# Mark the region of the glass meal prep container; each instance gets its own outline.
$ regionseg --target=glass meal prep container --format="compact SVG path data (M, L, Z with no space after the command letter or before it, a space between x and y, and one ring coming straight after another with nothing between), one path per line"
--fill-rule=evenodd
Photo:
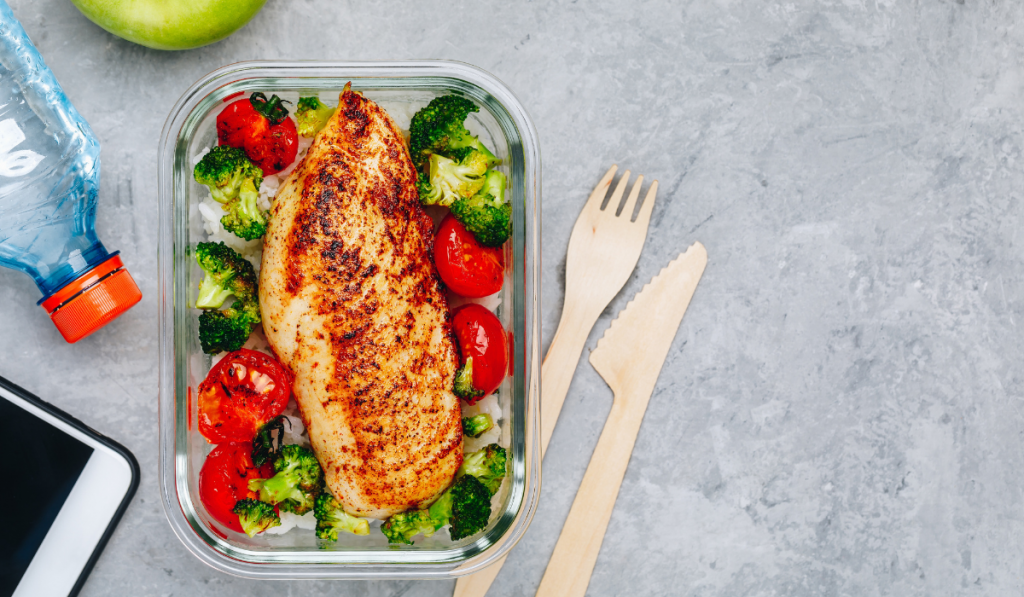
M162 131L159 150L160 227L159 232L160 359L159 392L159 473L162 504L173 531L190 551L208 565L236 576L265 579L334 578L448 578L475 572L506 554L524 534L536 508L540 488L539 391L540 162L536 131L522 106L505 86L487 72L462 63L443 61L403 62L245 62L224 67L200 79L176 102ZM295 529L282 535L248 537L228 530L209 516L198 497L198 473L212 446L197 432L196 389L210 368L211 359L201 351L198 339L198 312L192 306L202 273L194 259L194 246L207 237L196 208L204 190L191 177L196 155L216 143L215 119L229 97L253 92L276 93L294 105L300 95L316 95L333 106L346 82L386 109L420 108L436 96L453 93L469 98L481 108L466 123L500 159L511 186L507 192L513 207L513 233L506 247L506 279L497 313L512 338L511 372L498 391L503 444L509 448L509 472L485 531L455 542L444 529L430 538L418 537L413 546L390 546L375 523L369 536L342 535L336 544L320 544L311 530Z

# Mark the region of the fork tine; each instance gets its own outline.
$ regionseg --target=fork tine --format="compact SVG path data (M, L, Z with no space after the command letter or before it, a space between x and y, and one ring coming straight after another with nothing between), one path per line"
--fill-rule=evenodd
M634 184L621 210L616 215L624 215L627 220L632 220L632 216L636 205L636 201L640 193L641 187L644 179L643 175L639 175Z
M631 175L631 170L626 170L620 178L609 201L605 205L605 209L609 208L613 209L613 213L617 214L626 185Z
M606 196L610 187L611 181L617 169L617 165L613 165L605 174L593 190L584 207L584 210L600 210Z
M648 225L652 213L658 186L658 181L654 179L644 199L636 219L636 223L646 226Z

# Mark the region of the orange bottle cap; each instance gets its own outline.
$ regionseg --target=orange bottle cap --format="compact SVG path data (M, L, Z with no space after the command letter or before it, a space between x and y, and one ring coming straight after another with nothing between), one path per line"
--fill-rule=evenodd
M42 306L67 342L74 343L99 329L141 301L142 294L118 255L114 255L66 285L42 302Z

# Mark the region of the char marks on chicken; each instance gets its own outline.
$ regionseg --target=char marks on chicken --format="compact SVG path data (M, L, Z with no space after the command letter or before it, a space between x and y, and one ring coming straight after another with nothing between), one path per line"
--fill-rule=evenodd
M380 518L431 502L450 485L462 461L461 411L451 386L459 362L447 302L432 260L433 224L418 203L415 170L400 132L387 113L372 101L346 87L337 110L324 129L317 134L305 158L282 185L274 201L263 253L259 289L264 331L276 355L294 374L294 392L315 453L323 466L328 488L350 514Z

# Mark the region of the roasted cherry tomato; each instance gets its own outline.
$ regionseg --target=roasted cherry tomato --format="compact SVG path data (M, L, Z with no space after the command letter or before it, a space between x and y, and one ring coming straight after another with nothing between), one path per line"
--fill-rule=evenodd
M287 405L291 390L291 377L288 371L270 356L253 350L241 349L227 355L213 367L198 389L199 430L210 443L239 442L250 442L264 424L281 413Z
M211 516L232 530L242 532L238 517L232 510L238 501L245 498L259 499L257 493L248 489L248 480L260 478L268 478L274 474L272 466L266 464L262 469L254 465L250 457L251 443L225 443L217 446L207 457L201 469L199 477L199 494L202 502Z
M442 222L438 230L435 242L435 262L442 280L452 291L461 296L475 298L487 296L497 292L501 289L504 279L504 262L502 247L487 247L479 243L450 213Z
M506 333L497 317L489 310L479 304L468 304L456 309L452 314L454 331L459 343L461 356L460 365L465 365L468 358L473 357L472 374L473 387L482 393L481 398L494 392L505 378L508 368L509 351Z
M274 174L281 171L294 161L298 150L298 137L295 122L288 117L288 111L284 106L281 99L275 95L268 100L263 93L252 93L250 98L232 102L217 116L216 125L219 142L224 145L243 149L251 160L262 169L264 176Z

